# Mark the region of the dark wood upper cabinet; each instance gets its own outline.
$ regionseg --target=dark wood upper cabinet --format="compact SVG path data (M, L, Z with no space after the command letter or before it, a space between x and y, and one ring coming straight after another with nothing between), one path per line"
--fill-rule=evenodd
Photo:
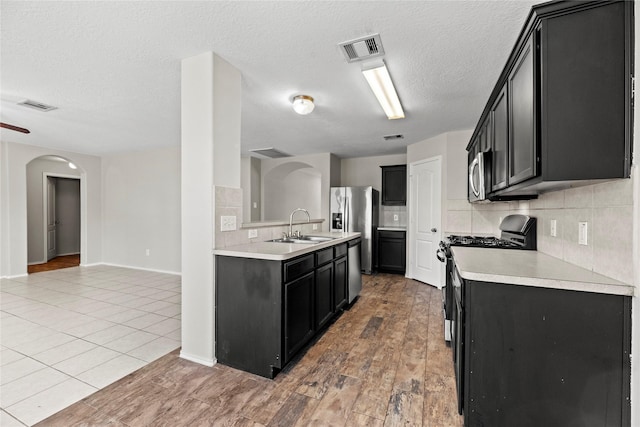
M382 205L391 206L402 206L406 205L406 184L407 178L406 165L395 165L391 166L381 166L382 172Z
M495 192L504 188L507 186L508 151L508 139L509 132L507 91L505 86L499 94L491 109L490 115L493 119L493 142L492 147L491 176L492 180L491 187L491 191Z
M470 152L486 145L491 146L492 180L490 199L525 197L549 191L590 184L596 181L630 177L631 162L633 29L633 2L618 1L547 2L533 7L510 56L492 92L467 148ZM489 144L483 143L487 121L492 119L492 132Z
M519 56L514 68L508 78L508 91L510 95L508 129L509 127L508 158L509 173L508 182L510 186L536 176L537 171L537 157L535 123L534 113L537 102L535 95L536 79L535 67L536 63L535 57L534 34L532 34Z

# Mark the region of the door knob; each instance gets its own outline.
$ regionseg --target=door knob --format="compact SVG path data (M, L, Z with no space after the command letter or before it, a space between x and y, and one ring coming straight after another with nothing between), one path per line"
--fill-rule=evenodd
M437 233L437 228L433 227L435 228L431 228L431 232L435 233L436 231Z

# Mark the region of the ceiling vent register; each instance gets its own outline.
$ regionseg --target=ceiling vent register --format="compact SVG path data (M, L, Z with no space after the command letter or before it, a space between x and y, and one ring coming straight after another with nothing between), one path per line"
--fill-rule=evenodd
M384 56L384 51L379 34L372 35L349 41L343 42L338 45L341 49L348 63L372 59L373 58Z
M57 109L57 107L52 106L41 103L31 100L26 100L22 101L17 104L23 106L30 108L43 112L46 112Z

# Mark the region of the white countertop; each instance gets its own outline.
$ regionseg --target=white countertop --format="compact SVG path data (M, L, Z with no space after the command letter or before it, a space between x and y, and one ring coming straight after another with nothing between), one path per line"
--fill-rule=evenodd
M581 291L619 295L633 296L634 287L542 253L537 251L481 248L457 247L451 246L457 268L462 278L470 280L549 288Z
M360 236L361 232L313 232L312 236L332 237L335 239L330 241L317 243L289 243L267 242L260 242L260 241L213 250L214 255L271 260L285 260L309 253L338 244L346 242Z

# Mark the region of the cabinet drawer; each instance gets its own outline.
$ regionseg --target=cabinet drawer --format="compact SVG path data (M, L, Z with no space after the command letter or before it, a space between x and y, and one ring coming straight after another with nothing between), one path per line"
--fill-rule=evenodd
M405 231L396 231L382 230L378 230L378 237L384 239L404 239L405 237Z
M337 245L333 248L335 248L335 258L337 258L343 256L347 254L347 243L345 243L343 244Z
M320 266L327 263L328 262L332 261L334 257L333 254L333 247L331 247L326 249L318 251L315 253L316 257L316 266Z
M283 269L284 267L284 281L289 282L296 279L309 272L313 270L315 265L314 260L314 254L310 254L305 256L304 256L285 263Z

